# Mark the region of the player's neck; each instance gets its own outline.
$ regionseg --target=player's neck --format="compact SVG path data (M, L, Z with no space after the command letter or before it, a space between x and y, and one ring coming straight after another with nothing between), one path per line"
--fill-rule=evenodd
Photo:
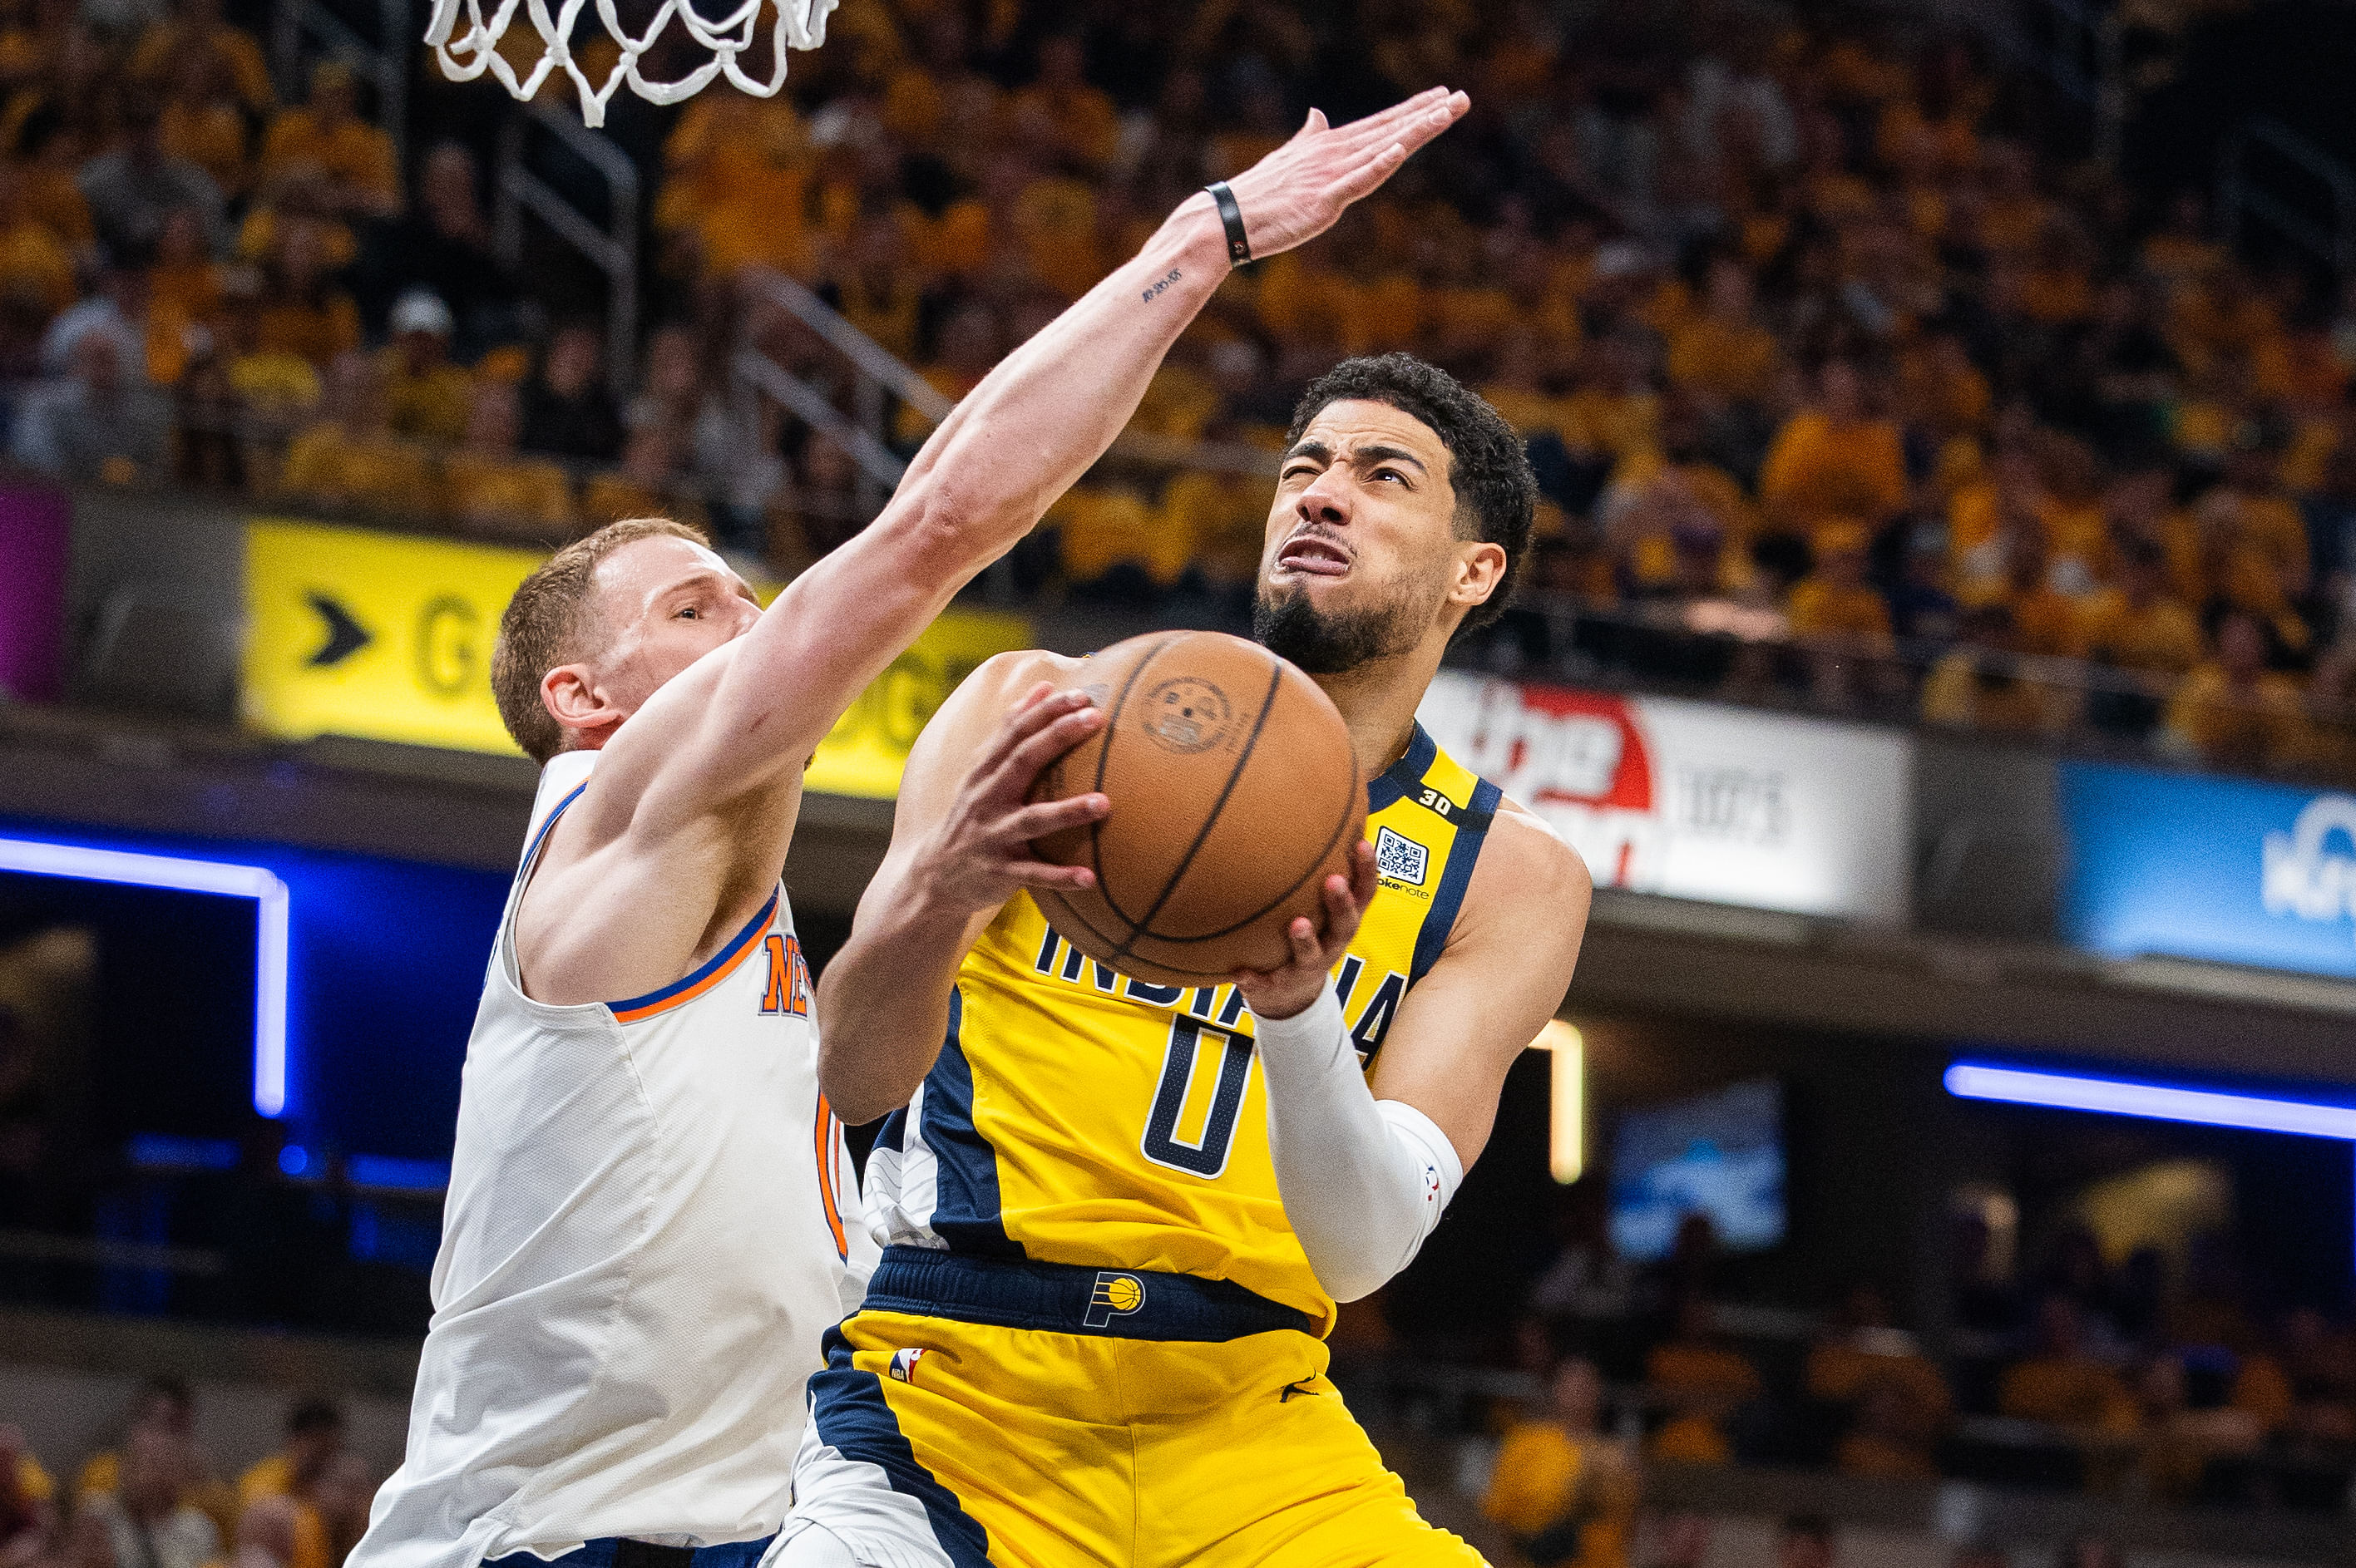
M1354 751L1362 777L1372 781L1398 761L1411 743L1417 709L1437 669L1440 653L1419 648L1394 657L1375 659L1348 670L1313 677L1339 709L1352 736Z

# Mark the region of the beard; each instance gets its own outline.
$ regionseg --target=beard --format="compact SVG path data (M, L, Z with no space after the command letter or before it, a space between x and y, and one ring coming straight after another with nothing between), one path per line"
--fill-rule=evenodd
M1419 643L1425 617L1419 615L1409 593L1398 586L1373 603L1321 613L1305 590L1296 587L1287 590L1263 589L1253 605L1253 636L1257 642L1312 675L1341 674L1378 659L1399 656L1412 650Z

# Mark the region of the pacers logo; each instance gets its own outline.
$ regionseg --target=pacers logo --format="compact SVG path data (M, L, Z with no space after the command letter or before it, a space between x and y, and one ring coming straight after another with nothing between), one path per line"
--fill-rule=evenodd
M1099 1271L1096 1277L1090 1302L1083 1320L1087 1328L1106 1328L1115 1317L1131 1316L1141 1310L1145 1297L1143 1282L1132 1275L1109 1271Z

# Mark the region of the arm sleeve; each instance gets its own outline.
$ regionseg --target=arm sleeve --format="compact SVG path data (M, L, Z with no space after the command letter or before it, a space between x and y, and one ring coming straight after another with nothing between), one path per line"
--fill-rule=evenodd
M1258 1051L1268 1084L1268 1116L1272 1157L1284 1211L1321 1285L1339 1302L1369 1295L1408 1264L1436 1224L1462 1179L1462 1164L1445 1134L1420 1111L1399 1101L1376 1101L1361 1069L1330 984L1314 1005L1289 1019L1255 1019Z

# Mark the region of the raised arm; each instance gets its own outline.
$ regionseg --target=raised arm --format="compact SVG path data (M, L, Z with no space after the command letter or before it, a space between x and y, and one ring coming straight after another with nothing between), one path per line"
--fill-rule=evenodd
M626 810L631 832L659 836L802 765L847 705L906 647L964 584L1027 533L1053 501L1099 458L1132 415L1162 357L1230 271L1226 233L1211 196L1200 193L1183 203L1137 255L1000 364L932 434L882 515L862 533L798 579L744 636L714 652L661 690L616 737L599 765L606 815ZM1272 255L1313 239L1465 111L1464 95L1438 88L1367 119L1333 129L1315 112L1294 138L1230 182L1254 255Z
M922 731L903 774L891 847L860 901L851 939L825 968L818 987L821 1086L840 1116L856 1125L904 1104L929 1070L945 1039L948 999L958 967L980 933L1016 889L1025 886L1087 887L1092 872L1037 863L1029 848L1031 839L1104 815L1105 796L1091 795L1034 806L1024 802L1040 770L1102 724L1102 715L1078 691L1056 691L1054 677L1070 663L1047 654L1018 654L990 660L959 688Z

